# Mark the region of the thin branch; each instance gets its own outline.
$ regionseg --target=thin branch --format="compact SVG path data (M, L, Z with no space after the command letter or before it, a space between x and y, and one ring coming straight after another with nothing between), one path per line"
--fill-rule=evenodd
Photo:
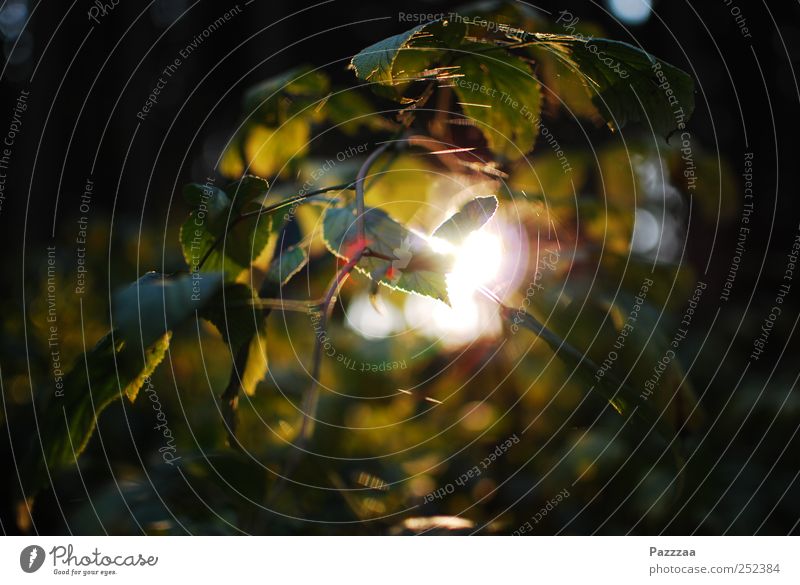
M333 191L349 189L353 189L353 182L341 184L327 187L301 194L292 197L281 201L269 206L265 206L255 210L241 214L238 219L243 219L251 216L268 213L287 207L292 206L293 204L311 197Z
M578 367L585 367L596 372L600 370L600 366L596 362L548 328L529 313L523 309L515 309L504 304L501 299L486 287L479 287L479 291L486 297L499 305L503 318L510 321L515 317L524 317L528 329L546 342L554 352L562 352L575 361ZM608 372L604 377L610 385L616 387L616 392L610 396L605 396L619 412L623 414L612 401L616 400L619 393L624 389L631 395L636 395L628 383L618 378L612 373ZM645 419L638 407L632 411Z
M220 397L222 404L222 413L228 439L229 446L243 453L244 449L236 437L238 404L240 392L243 388L243 377L247 368L253 339L257 337L259 333L255 332L249 338L235 353L228 384L225 390ZM254 307L254 318L256 310L263 310L263 315L255 318L266 319L272 307ZM286 228L286 223L281 227L281 233L278 244L282 246ZM258 301L264 293L264 283L262 283L257 297ZM235 306L239 303L231 303L230 306ZM274 260L275 251L272 254Z
M357 232L359 247L354 254L335 275L320 305L321 317L319 327L323 333L326 329L338 294L343 284L361 259L365 256L374 254L366 247L364 214L365 180L370 168L381 155L398 141L393 139L382 144L369 155L358 171L355 181L346 186L355 188L357 211ZM323 350L322 335L316 335L312 359L311 376L311 384L303 397L301 408L302 420L295 449L290 455L281 477L272 490L267 500L267 508L271 505L282 491L303 455L306 443L312 436L319 399L320 380Z
M392 262L398 259L397 258L380 253L372 250L366 247L363 251L363 257L371 257L380 259Z
M260 298L249 300L232 302L228 305L232 307L241 306L248 306L257 309L267 309L291 312L308 312L308 310L320 307L322 303L322 299L317 301L311 300L283 299Z
M394 142L385 142L377 148L370 154L362 165L357 174L355 181L357 216L356 220L357 224L357 241L363 245L365 241L365 204L364 181L369 170L372 165Z
M416 110L424 107L433 93L434 86L434 82L430 81L426 86L419 98L414 101L408 106L400 111L397 116L398 121L406 128L409 128L412 124L415 118L415 112Z
M542 38L537 38L533 40L519 41L504 43L496 40L490 43L484 43L488 46L484 48L475 49L470 52L477 54L484 54L496 50L501 50L523 48L530 46L540 45L544 45L548 42ZM531 35L538 36L538 33L526 33Z
M408 138L408 142L410 146L418 147L431 153L439 151L438 158L450 171L456 171L464 166L460 158L456 156L450 144L441 141L435 138L419 135L413 135ZM447 147L444 149L452 152L442 152L442 146Z
M310 436L313 432L313 419L316 414L319 395L319 382L321 367L323 344L321 339L323 336L317 334L315 343L312 361L312 384L304 397L302 406L303 418L300 431L301 446ZM364 254L363 249L356 252L353 257L342 267L334 278L321 304L320 331L325 332L337 296L341 287Z
M529 313L523 309L515 309L505 305L499 297L492 291L486 287L482 286L477 289L486 297L500 306L502 315L505 319L510 320L515 316L520 316L524 315L531 331L541 338L555 351L562 351L567 354L579 364L584 364L595 371L600 369L598 365L590 358L582 352L557 335ZM620 381L620 387L625 387Z
M393 142L387 142L378 147L365 161L360 169L354 182L323 188L286 199L270 206L265 206L253 211L241 214L228 224L223 234L217 238L198 264L200 268L218 244L237 223L248 217L270 213L292 205L313 196L335 190L355 188L359 217L359 240L362 246L357 252L340 270L335 277L327 293L319 305L322 313L320 328L324 331L332 311L333 303L340 288L360 259L369 251L365 249L364 226L364 181L370 168L377 158L391 146ZM240 372L244 372L249 356L249 343L238 350L235 356L229 383L221 398L223 405L229 442L232 447L242 449L235 435L236 425L236 413L240 389L242 384ZM313 431L313 423L319 396L319 377L321 368L322 344L317 335L312 362L312 385L303 398L302 412L304 413L299 434L301 448ZM258 299L249 302L254 308L306 311L314 305L307 302L289 301L274 299ZM290 473L296 462L290 461L286 473Z
M303 455L306 443L313 431L313 425L319 398L319 391L323 344L321 335L316 335L312 360L311 385L304 395L301 408L302 418L296 449L290 455L281 477L271 492L266 502L267 508L272 504L285 487L288 477L295 469ZM322 302L321 308L322 316L320 322L320 331L325 332L339 290L363 255L365 250L361 249L342 267L333 279Z

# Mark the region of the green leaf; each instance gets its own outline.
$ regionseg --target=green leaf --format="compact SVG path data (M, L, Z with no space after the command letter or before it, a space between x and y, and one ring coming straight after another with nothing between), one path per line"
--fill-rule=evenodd
M237 177L246 172L252 172L264 176L271 176L277 173L283 176L289 176L293 173L292 162L306 155L311 134L311 123L322 119L320 108L329 92L330 84L327 74L305 65L264 81L245 92L244 107L247 117L222 155L219 172L228 177Z
M184 186L183 193L185 201L193 206L206 205L208 209L208 213L216 217L230 205L230 200L225 191L209 183L205 184L192 183Z
M509 172L508 186L517 191L524 191L525 195L519 194L521 198L537 198L546 197L547 205L562 204L574 205L575 192L581 193L590 170L586 153L579 151L565 151L563 157L559 157L549 149L540 148L534 156L521 161Z
M445 221L434 231L433 236L447 241L455 245L461 244L470 233L479 229L494 216L498 206L497 198L491 195L484 197L478 197L468 202L457 212Z
M225 190L231 200L234 211L242 211L247 204L266 197L269 191L269 182L265 179L255 175L247 174L237 181L235 181L226 186Z
M250 340L248 350L248 357L243 371L239 372L242 390L249 396L254 395L258 384L264 379L268 371L267 344L267 333L266 318L261 320L257 331Z
M382 40L364 49L352 58L350 65L359 80L372 83L371 89L381 95L402 101L409 101L402 95L411 81L442 76L446 70L430 69L434 63L442 62L448 48L457 47L463 38L466 28L464 24L445 20L439 20L419 25L407 31Z
M643 296L649 294L649 289L639 282L642 292L638 300L632 295L617 294L618 302L606 301L602 294L591 294L564 302L563 296L545 292L533 298L530 309L547 320L547 327L524 310L502 309L513 333L516 328L525 328L544 340L556 354L578 373L624 417L634 414L650 428L656 428L663 437L670 437L686 420L696 403L677 359L670 359L658 376L660 388L649 398L645 390L657 367L670 348L669 343L659 328L657 314L649 308ZM701 414L697 412L691 415L690 427L701 420Z
M226 176L238 177L245 171L264 176L279 175L285 177L291 176L296 162L307 154L311 137L311 126L309 120L299 115L274 128L258 123L244 125L233 139L220 164L220 171Z
M233 283L220 290L201 312L201 316L209 321L218 329L224 340L229 345L233 356L237 356L242 348L249 347L246 363L243 370L239 372L243 389L249 396L254 393L257 385L265 376L268 368L266 335L267 331L266 322L269 310L255 308L251 303L258 298L248 286L238 283Z
M644 399L655 413L661 413L659 425L664 434L673 433L685 424L688 429L698 429L704 418L704 413L697 406L697 400L690 382L686 377L679 356L669 352L673 349L671 342L676 339L671 331L668 337L664 329L664 315L652 306L653 287L656 281L654 276L647 300L642 303L635 326L628 332L625 346L618 350L618 359L614 366L615 371L627 375L627 383L633 388L638 389L636 400L640 405ZM603 300L604 307L608 307L613 328L617 336L621 334L629 316L630 308L634 306L634 295L630 290L616 294L613 302L608 295ZM612 339L602 339L595 349L595 355L615 349ZM676 287L677 283L673 281L670 287Z
M378 114L374 105L362 95L353 90L346 90L331 94L320 108L321 113L327 117L330 122L346 135L352 135L362 128L375 132L396 130L397 126L394 122Z
M523 309L514 310L504 306L502 313L504 318L512 326L512 332L518 327L526 329L545 341L554 353L571 367L576 368L579 374L583 375L587 380L591 380L600 367L592 361L593 360L545 326ZM619 414L627 417L630 413L629 401L621 390L621 383L615 386L612 381L613 377L604 377L596 384L595 389L605 398Z
M110 332L99 341L95 347L81 356L63 380L63 395L51 396L44 404L37 407L38 433L33 442L26 471L26 492L32 494L48 484L53 473L66 466L74 464L85 448L94 431L99 414L113 401L125 394L132 402L140 389L164 357L170 342L170 333L166 334L142 352L140 345L123 341Z
M456 59L455 64L459 66L458 73L463 76L455 80L455 91L465 115L476 122L492 152L509 160L518 160L533 149L539 129L541 102L540 86L527 62L520 58L500 50L486 52L487 45L474 43L463 46L468 53Z
M397 221L401 223L412 221L427 203L437 187L431 179L438 171L431 157L424 157L406 152L393 152L388 156L379 158L374 169L379 172L380 180L368 181L369 186L365 193L365 205L382 209L388 213ZM356 176L357 167L350 176Z
M685 124L695 109L694 82L687 73L627 43L597 38L582 38L566 35L536 34L541 46L573 71L581 76L595 106L612 129L622 128L631 123L651 124L655 132L666 137L679 128L679 122ZM675 114L682 109L683 114Z
M258 322L263 316L263 310L254 308L251 302L257 298L249 286L239 283L233 283L224 287L210 300L205 308L200 312L200 316L210 321L218 330L226 343L237 349L250 339L258 327Z
M352 58L350 65L358 79L362 81L375 81L381 83L391 83L394 75L393 68L394 62L400 50L408 47L415 37L425 29L426 25L422 24L402 33L384 39L362 50Z
M308 254L305 248L299 245L296 245L279 252L271 263L266 278L271 284L282 286L286 284L289 280L305 266L308 260Z
M185 186L183 190L184 198L193 208L192 215L199 224L212 226L212 229L217 229L226 222L229 209L231 205L231 199L224 190L209 183L205 184L192 183Z
M268 190L268 182L258 177L247 175L240 180L227 186L224 191L214 188L206 188L198 194L198 186L190 186L186 191L187 199L198 202L181 228L180 239L184 257L193 274L201 270L209 272L221 272L226 282L234 281L261 253L269 242L271 225L270 215L254 215L239 221L240 212L250 203L259 203Z
M449 304L445 275L451 264L450 259L433 251L424 238L401 225L380 209L366 208L364 213L365 241L359 243L356 222L357 213L354 205L340 208L330 208L326 211L323 222L323 235L328 249L338 257L348 260L364 245L373 252L392 260L372 257L363 257L355 267L358 271L390 288L434 298Z
M188 317L196 310L201 309L222 283L222 275L215 273L200 273L169 276L150 271L135 282L116 293L114 298L113 313L114 324L123 339L139 342L141 335L141 343L148 346Z
M245 92L243 103L245 112L254 120L275 127L279 126L289 118L305 110L326 96L330 89L330 82L327 75L323 71L314 71L310 65L303 65L266 80L250 88Z

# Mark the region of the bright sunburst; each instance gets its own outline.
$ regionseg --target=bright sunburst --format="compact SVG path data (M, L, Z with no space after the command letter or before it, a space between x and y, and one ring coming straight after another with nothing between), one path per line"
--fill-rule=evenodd
M497 308L478 291L482 287L492 288L503 276L506 252L499 227L494 220L469 235L458 247L443 239L427 238L432 248L439 253L453 255L452 270L446 276L450 306L432 298L415 295L406 296L402 317L393 303L387 298L381 298L382 309L377 311L365 294L354 299L348 308L347 325L367 338L387 337L403 329L402 320L409 327L448 346L457 347L483 336L497 334L501 328L497 314Z
M418 328L428 335L440 338L446 345L457 345L471 341L483 335L496 332L499 328L494 308L488 305L478 292L481 287L492 284L500 272L503 258L501 237L485 228L470 234L461 245L457 246L436 238L429 239L431 245L437 252L451 254L454 258L452 270L446 277L451 306L421 297L412 297L407 300L405 313L409 325Z

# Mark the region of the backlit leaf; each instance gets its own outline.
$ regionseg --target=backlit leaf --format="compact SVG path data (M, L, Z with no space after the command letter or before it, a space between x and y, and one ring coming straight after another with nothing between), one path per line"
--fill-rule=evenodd
M305 266L308 260L308 253L304 247L297 245L278 252L271 262L266 278L272 283L281 286L286 284L291 278Z
M319 108L322 114L334 125L345 134L352 135L362 128L376 132L396 130L396 124L376 112L375 106L361 94L354 90L333 92Z
M267 80L249 89L244 95L244 109L247 116L222 155L220 165L220 172L227 177L237 177L248 171L262 176L291 175L294 160L306 155L311 134L311 124L323 118L319 109L330 90L329 79L324 72L312 70L311 66L301 66Z
M94 348L81 355L63 381L63 394L50 396L43 404L37 407L38 434L33 443L26 471L27 482L25 488L28 493L34 493L49 483L50 477L60 469L74 463L85 448L94 431L99 414L113 401L125 395L132 400L164 357L170 342L170 332L166 334L142 352L141 345L124 341L110 333L99 341Z
M246 174L241 180L226 186L224 191L216 188L207 189L199 196L196 187L187 189L187 198L191 202L200 199L181 228L180 237L183 254L191 272L221 272L226 282L232 282L257 259L270 240L271 219L269 215L254 215L238 221L240 214L249 203L257 203L267 193L268 185L266 180Z
M459 68L457 72L461 76L454 83L460 106L468 118L475 120L493 153L511 160L517 160L532 150L539 132L541 101L540 86L527 62L520 58L501 50L486 51L486 44L470 44L463 47L468 53L458 57L454 62Z
M289 118L313 105L321 99L329 92L330 84L328 77L324 72L314 70L307 64L293 69L264 81L248 89L244 96L244 110L253 120L269 126L280 126Z
M465 32L465 25L445 19L419 25L407 31L382 40L364 49L352 58L350 66L359 80L372 83L371 89L387 97L405 101L403 94L410 81L441 76L445 71L431 68L434 63L441 62L448 48L456 47L461 41Z
M365 242L358 242L356 219L356 209L353 205L341 208L329 208L325 214L323 226L324 236L328 249L339 258L349 259L365 244L370 250L393 260L370 257L362 258L356 267L360 272L371 278L373 274L380 275L380 283L389 287L434 298L449 304L445 275L450 264L449 259L433 251L425 239L398 223L382 210L371 208L365 209Z
M247 285L235 283L225 287L212 299L201 313L202 317L209 320L218 330L230 347L232 355L236 356L243 347L248 346L249 350L244 370L239 372L242 388L248 395L252 395L257 385L266 375L268 365L267 354L266 320L270 310L255 308L251 303L258 298Z
M170 276L150 271L135 282L116 293L114 298L113 313L114 323L123 339L141 341L146 347L199 309L213 296L223 280L220 273L197 273L193 275L185 274Z
M481 227L493 217L497 209L498 205L496 197L492 195L484 197L478 197L468 202L457 212L445 221L434 231L433 236L447 241L458 246L469 234Z
M686 123L694 110L694 82L688 74L640 49L623 42L594 38L585 38L567 35L536 34L536 38L542 42L538 45L549 52L582 78L595 106L612 129L622 128L632 123L652 124L653 130L666 138L678 127L679 122Z

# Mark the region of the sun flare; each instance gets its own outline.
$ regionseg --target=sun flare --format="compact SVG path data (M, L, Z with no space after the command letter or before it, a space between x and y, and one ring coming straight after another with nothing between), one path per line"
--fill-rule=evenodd
M491 285L500 272L503 258L501 238L485 228L472 233L458 246L437 238L429 238L430 245L437 252L454 256L452 270L446 276L450 305L420 297L409 298L406 304L406 318L410 326L417 327L429 336L436 337L446 344L459 345L499 330L495 310L477 293L481 287Z
M469 293L470 296L482 286L489 284L498 274L502 258L502 245L498 236L483 230L479 230L470 234L462 244L452 251L455 259L452 271L447 275L448 283L448 290L451 296L459 296L463 293Z
M450 306L432 298L415 295L406 297L402 314L387 297L379 301L382 306L380 310L376 309L365 294L354 299L348 307L347 325L368 339L388 337L402 330L404 325L438 341L447 346L456 347L475 340L481 337L498 333L501 329L495 306L479 292L481 287L492 288L502 275L504 263L503 242L495 226L487 226L470 234L459 246L435 237L428 238L429 244L436 252L449 255L453 258L452 269L446 276Z

